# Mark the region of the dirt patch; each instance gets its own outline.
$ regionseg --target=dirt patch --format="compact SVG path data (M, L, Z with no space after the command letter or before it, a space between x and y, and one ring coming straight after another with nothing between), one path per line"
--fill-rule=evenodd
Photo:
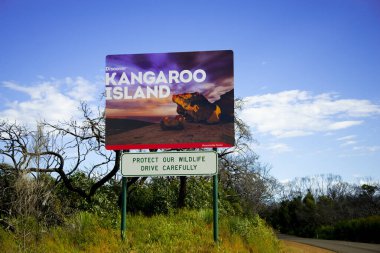
M159 124L153 124L122 132L110 134L107 140L107 145L134 144L143 144L148 143L152 144L171 143L186 143L203 142L234 143L234 128L233 123L221 123L213 125L209 125L201 123L196 123L186 122L183 130L162 130Z
M334 251L332 251L308 245L290 241L282 240L281 241L284 245L284 253L334 253Z

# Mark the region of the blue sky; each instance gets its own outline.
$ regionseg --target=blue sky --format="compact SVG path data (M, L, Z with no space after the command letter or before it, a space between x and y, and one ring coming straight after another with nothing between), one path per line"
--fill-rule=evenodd
M50 120L66 119L77 115L78 101L84 99L95 105L99 99L99 94L104 88L104 78L105 56L109 54L197 51L233 49L235 60L235 95L247 100L246 108L241 115L249 124L258 143L254 147L262 162L272 164L271 174L283 181L297 177L326 173L340 174L348 182L368 177L380 180L380 60L380 2L376 0L342 0L212 1L54 1L18 1L2 0L0 4L0 87L0 118L29 122L43 118Z

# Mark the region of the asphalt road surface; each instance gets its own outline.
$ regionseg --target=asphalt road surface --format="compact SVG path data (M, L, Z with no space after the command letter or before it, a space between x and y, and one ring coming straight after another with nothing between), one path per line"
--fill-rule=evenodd
M380 252L380 244L374 244L362 243L342 241L330 240L311 239L307 238L302 238L288 235L278 234L278 238L282 240L292 241L296 242L310 245L330 250L340 253L373 253Z

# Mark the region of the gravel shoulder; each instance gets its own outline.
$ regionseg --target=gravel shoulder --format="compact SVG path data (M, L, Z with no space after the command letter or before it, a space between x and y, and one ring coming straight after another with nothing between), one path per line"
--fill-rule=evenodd
M290 241L285 240L281 240L281 241L283 244L283 251L280 252L287 253L331 253L335 253L335 251L324 249L306 244Z
M278 238L282 240L290 241L305 244L314 246L330 250L341 253L380 253L380 244L374 244L362 243L342 241L332 240L311 239L307 238L302 238L288 235L278 234Z

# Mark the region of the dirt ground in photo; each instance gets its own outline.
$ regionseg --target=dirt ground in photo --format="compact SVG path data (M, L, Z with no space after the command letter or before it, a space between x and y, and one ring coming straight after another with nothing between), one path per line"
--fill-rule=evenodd
M287 253L334 253L334 251L332 251L308 245L290 241L282 240L281 240L283 243L285 247L284 248L284 252Z

